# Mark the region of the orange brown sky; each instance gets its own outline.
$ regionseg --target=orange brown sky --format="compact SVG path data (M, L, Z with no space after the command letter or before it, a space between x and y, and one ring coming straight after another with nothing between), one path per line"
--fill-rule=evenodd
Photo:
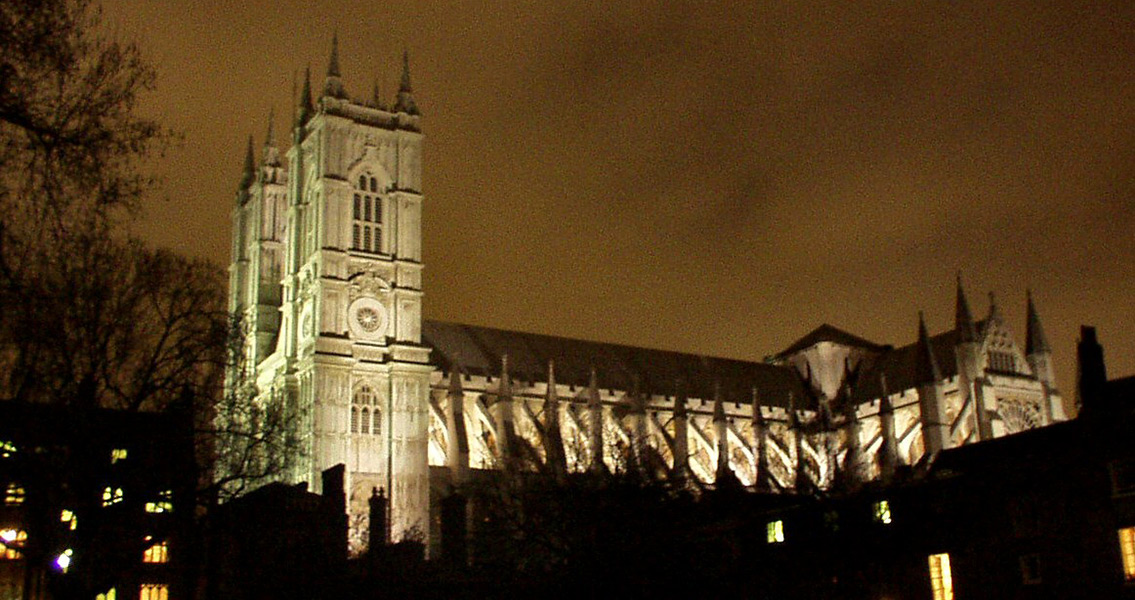
M137 39L159 70L158 88L141 107L184 135L184 142L153 165L166 178L162 196L151 201L139 232L151 241L228 264L229 216L248 134L262 144L271 108L280 140L291 123L293 77L309 63L320 88L333 32L338 30L344 79L350 94L368 98L376 77L387 99L395 92L402 47L410 50L416 99L424 114L426 219L424 227L426 315L431 318L759 361L825 321L880 343L906 344L914 340L919 309L934 332L953 327L953 277L961 269L975 313L984 316L992 289L1023 346L1025 290L1030 285L1058 360L1057 384L1073 396L1075 341L1080 323L1097 325L1113 377L1135 372L1135 2L899 2L524 1L374 2L113 0L104 4L107 19L116 34Z

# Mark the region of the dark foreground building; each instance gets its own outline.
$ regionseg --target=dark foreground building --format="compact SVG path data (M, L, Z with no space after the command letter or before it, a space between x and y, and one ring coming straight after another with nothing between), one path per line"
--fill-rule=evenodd
M4 402L0 404L0 487L5 493L0 512L0 599L78 598L163 600L189 597L195 475L191 426L179 416Z

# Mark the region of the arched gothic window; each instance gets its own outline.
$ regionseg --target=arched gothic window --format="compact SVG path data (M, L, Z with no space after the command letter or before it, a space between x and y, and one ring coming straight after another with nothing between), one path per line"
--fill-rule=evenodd
M367 174L359 175L358 184L353 197L352 214L353 221L352 228L352 250L370 253L383 253L382 237L383 217L383 198L378 195L378 186L376 178Z
M356 390L352 399L351 418L351 432L360 434L379 435L381 431L381 413L377 403L377 397L370 386L363 385Z

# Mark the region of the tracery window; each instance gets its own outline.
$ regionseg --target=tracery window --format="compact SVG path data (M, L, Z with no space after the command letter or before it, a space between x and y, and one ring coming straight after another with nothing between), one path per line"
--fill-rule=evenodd
M143 553L143 563L168 563L168 544L165 540L153 544L146 548Z
M140 600L168 600L168 591L169 586L165 584L142 584L140 592Z
M377 435L381 434L381 414L374 391L368 386L364 385L358 388L354 394L352 401L350 429L351 433Z
M352 249L359 251L371 253L379 253L383 251L382 240L383 218L382 197L377 194L378 190L377 179L368 175L360 175L353 198L352 213L353 220L352 229Z

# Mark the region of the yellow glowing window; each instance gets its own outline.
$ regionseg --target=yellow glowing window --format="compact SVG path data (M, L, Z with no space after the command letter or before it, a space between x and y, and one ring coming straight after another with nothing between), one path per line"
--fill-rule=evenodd
M146 512L153 513L157 513L172 512L172 490L167 490L159 493L159 501L155 502L147 502L145 506Z
M15 445L11 442L6 440L0 440L0 458L8 458L15 454L17 450Z
M784 528L784 524L782 520L778 520L767 523L767 542L771 544L776 543L782 543L785 541Z
M0 530L0 560L13 560L20 559L22 555L19 549L25 545L27 538L26 532L22 530L10 529Z
M16 483L10 483L7 487L5 500L5 504L10 506L23 504L26 494L24 488L20 485Z
M116 588L110 588L107 592L98 594L96 597L96 600L116 600Z
M111 463L114 464L118 462L127 458L128 454L127 449L123 448L116 448L111 451Z
M140 600L168 600L168 585L162 584L142 584L141 587Z
M1125 581L1131 582L1135 582L1135 527L1127 527L1118 531L1124 572Z
M60 522L67 524L70 530L75 530L77 527L77 517L73 511L66 509L62 509L60 516Z
M153 544L144 551L143 560L144 563L168 563L168 546L166 541Z
M953 594L952 577L949 556L946 552L929 556L929 567L933 596L933 600L953 600Z
M122 488L118 488L106 487L103 492L102 501L102 505L105 507L120 503L123 499L124 494Z
M873 516L875 521L884 524L891 524L892 518L888 500L882 500L873 504Z

